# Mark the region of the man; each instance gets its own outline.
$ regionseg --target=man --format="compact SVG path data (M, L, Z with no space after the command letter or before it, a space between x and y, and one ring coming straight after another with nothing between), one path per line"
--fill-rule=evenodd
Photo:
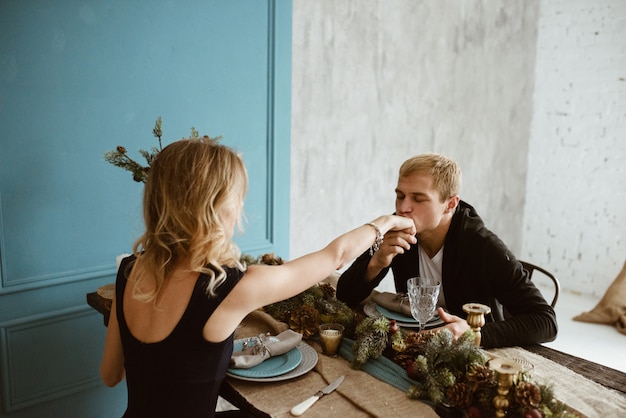
M396 292L406 293L408 278L416 276L431 276L441 281L441 290L439 315L456 338L469 329L461 306L466 303L480 303L491 307L491 314L486 317L487 322L481 330L483 347L488 348L531 344L552 341L556 338L557 325L555 312L530 280L528 274L502 241L486 227L474 208L460 199L461 171L456 163L443 155L430 153L418 155L404 162L400 168L396 191L396 215L413 218L417 231L416 237L401 231L388 232L373 255L366 251L340 277L337 287L337 297L352 307L365 299L392 268Z

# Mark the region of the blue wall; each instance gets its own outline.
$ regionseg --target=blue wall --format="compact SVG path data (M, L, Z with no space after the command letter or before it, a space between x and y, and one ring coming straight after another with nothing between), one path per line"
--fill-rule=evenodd
M85 294L113 280L115 255L129 251L135 238L141 233L141 184L133 182L130 174L103 161L103 153L123 144L132 156L141 158L137 150L158 145L151 132L157 115L163 118L164 144L189 135L191 127L211 136L221 135L224 143L242 151L250 176L250 188L245 207L248 223L244 234L236 238L243 252L255 255L272 251L288 258L289 192L289 142L291 55L291 2L285 1L238 0L234 1L77 1L5 0L0 3L0 393L1 417L62 416L121 416L125 399L124 388L104 389L97 377L104 333L101 316L85 304Z

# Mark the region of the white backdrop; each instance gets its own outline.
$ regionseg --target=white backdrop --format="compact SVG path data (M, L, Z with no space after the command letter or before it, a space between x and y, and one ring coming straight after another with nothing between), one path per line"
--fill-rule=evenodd
M293 0L292 141L290 259L319 248L335 236L378 215L394 211L394 190L399 164L411 155L432 150L455 158L465 172L461 197L474 205L488 225L519 256L555 271L565 290L601 295L621 268L626 257L626 137L626 3L619 0L536 1L416 0Z

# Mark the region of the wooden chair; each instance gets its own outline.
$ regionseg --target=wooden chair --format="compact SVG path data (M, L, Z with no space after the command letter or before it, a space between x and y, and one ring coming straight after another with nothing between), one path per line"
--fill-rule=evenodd
M524 268L529 273L529 277L532 279L534 271L537 271L548 277L553 283L555 288L554 295L550 304L552 308L554 308L558 299L559 294L560 290L560 283L558 279L550 272L541 267L525 261L520 260L520 261Z

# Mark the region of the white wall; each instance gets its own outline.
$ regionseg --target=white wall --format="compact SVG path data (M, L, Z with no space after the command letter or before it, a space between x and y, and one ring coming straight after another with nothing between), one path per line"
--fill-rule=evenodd
M619 0L579 0L555 1L542 1L538 35L535 95L535 105L529 149L529 164L523 238L523 253L543 264L552 266L565 288L601 296L623 266L626 256L626 2Z
M293 0L293 42L291 258L324 246L335 235L394 209L394 190L398 167L408 156L427 151L442 152L458 160L465 174L461 197L475 206L488 225L518 256L543 264L558 273L566 289L587 291L608 286L626 257L624 234L626 195L624 168L625 41L624 8L619 0L578 2L445 0L434 2L411 0ZM590 58L580 58L581 42ZM577 210L572 207L575 202L587 202ZM583 164L594 170L583 173Z

